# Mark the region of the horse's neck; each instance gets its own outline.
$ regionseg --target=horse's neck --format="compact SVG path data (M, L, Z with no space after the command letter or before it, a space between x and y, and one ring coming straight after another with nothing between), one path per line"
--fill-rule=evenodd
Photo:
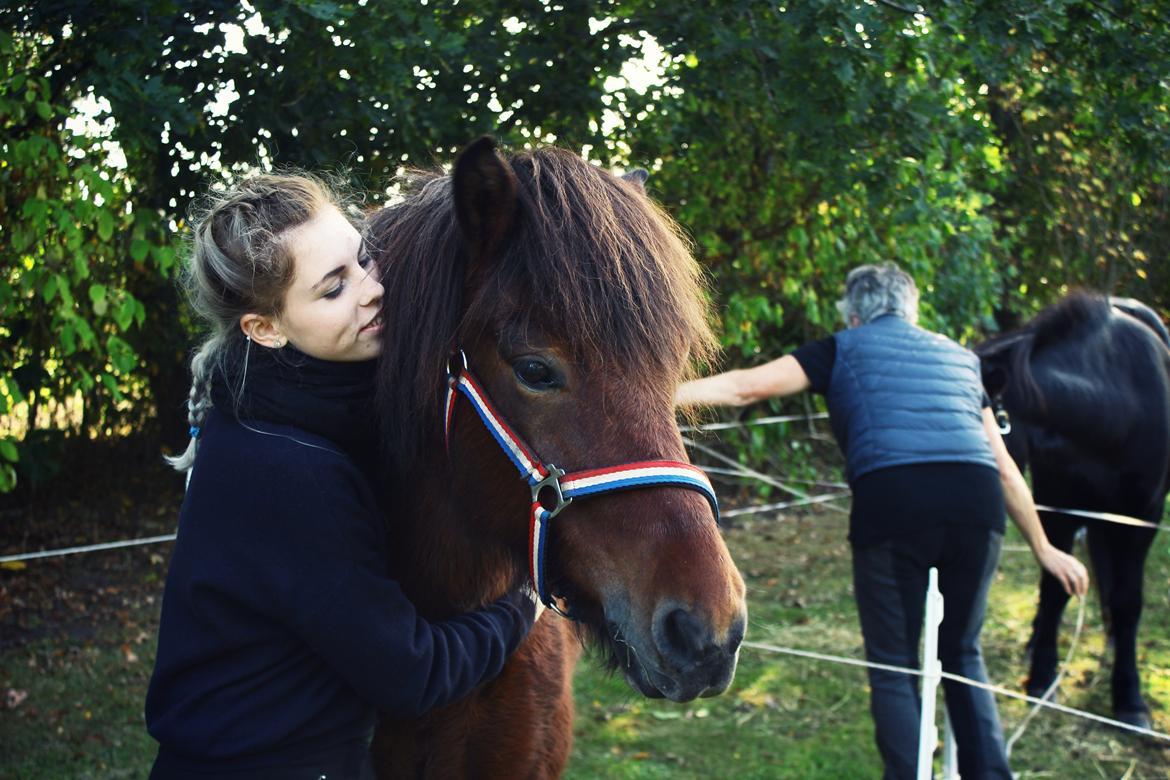
M404 511L395 518L392 530L396 573L404 590L423 614L432 618L441 618L481 606L500 596L515 577L515 565L505 548L472 535L466 527L467 513L460 510L448 484L437 478L423 477L408 484Z

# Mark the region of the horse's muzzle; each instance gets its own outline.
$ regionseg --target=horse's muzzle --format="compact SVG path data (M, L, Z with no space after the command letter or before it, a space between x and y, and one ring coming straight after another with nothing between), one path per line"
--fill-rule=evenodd
M747 615L739 615L718 638L710 623L682 606L667 602L656 609L651 624L649 641L643 643L619 641L626 646L624 655L619 651L618 660L628 683L642 694L651 698L665 698L678 702L720 694L731 684L737 664L739 647L744 636ZM638 644L649 645L640 650Z

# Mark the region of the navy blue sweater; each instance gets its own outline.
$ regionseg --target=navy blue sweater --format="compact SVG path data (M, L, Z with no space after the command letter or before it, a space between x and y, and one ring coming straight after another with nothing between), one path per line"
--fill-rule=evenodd
M359 467L328 440L287 426L248 422L256 432L213 412L207 421L183 507L163 601L156 665L146 700L148 730L160 743L160 757L196 768L259 768L285 765L368 739L377 709L406 718L457 699L500 672L507 657L531 626L531 613L504 599L484 610L436 624L422 620L387 571L387 548L394 540Z

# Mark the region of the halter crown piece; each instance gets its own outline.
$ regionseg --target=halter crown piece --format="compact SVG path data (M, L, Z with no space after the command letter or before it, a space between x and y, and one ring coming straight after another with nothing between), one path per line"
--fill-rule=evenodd
M703 471L688 463L669 460L641 461L591 470L568 473L552 464L542 462L511 429L492 405L482 387L468 369L467 359L462 350L457 350L457 365L448 364L448 386L444 417L447 448L449 452L455 402L458 394L462 394L471 404L491 434L528 484L531 494L528 560L534 589L545 606L565 617L573 618L561 610L548 588L545 572L545 552L548 523L576 498L643 487L668 486L681 487L699 492L707 499L717 520L719 516L717 497L709 480ZM540 501L540 493L550 488L557 505L547 510Z

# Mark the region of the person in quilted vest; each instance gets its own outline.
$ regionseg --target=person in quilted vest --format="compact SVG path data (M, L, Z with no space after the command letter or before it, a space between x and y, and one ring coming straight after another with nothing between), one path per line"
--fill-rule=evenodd
M980 681L988 680L979 641L988 592L1003 538L1005 510L1018 527L1041 566L1055 576L1070 594L1084 595L1089 581L1086 569L1077 559L1056 549L1045 536L1027 484L1003 444L990 403L982 387L978 357L954 341L917 326L918 291L913 279L893 263L860 266L849 273L839 307L847 328L759 366L683 382L676 394L677 405L742 405L808 390L824 395L834 436L845 458L847 479L852 491L849 533L856 600L868 661L916 669L929 568L936 567L946 610L938 638L943 670ZM870 668L871 710L886 780L916 777L920 710L917 676ZM957 741L959 769L963 778L1011 778L994 699L990 692L944 679L946 704Z

